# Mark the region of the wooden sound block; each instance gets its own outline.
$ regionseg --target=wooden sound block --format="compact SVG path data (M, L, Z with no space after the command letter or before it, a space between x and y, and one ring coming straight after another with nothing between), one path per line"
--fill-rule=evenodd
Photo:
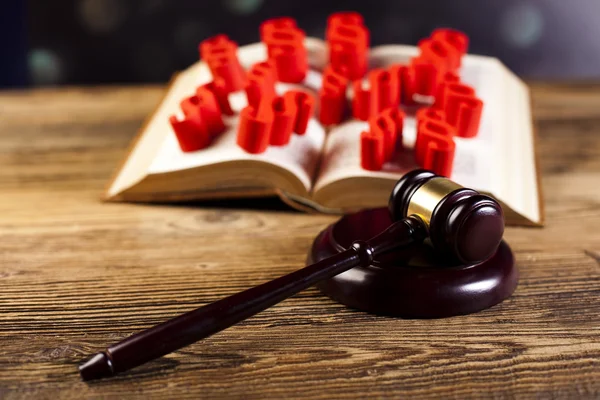
M366 268L354 268L316 285L322 292L334 300L351 307L376 314L413 318L438 318L473 313L487 308L499 303L510 296L517 286L518 274L510 247L503 240L494 256L482 263L474 265L452 265L446 260L438 258L430 244L425 243L416 254L391 253L382 257ZM321 232L315 240L308 256L307 265L331 256L347 248L356 240L367 240L381 232L392 223L387 208L378 208L347 215Z

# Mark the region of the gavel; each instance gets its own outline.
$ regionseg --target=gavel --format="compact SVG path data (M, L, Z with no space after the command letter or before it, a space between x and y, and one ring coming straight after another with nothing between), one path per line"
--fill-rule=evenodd
M346 250L289 274L199 308L133 335L93 356L78 368L83 380L92 380L115 375L170 353L232 326L290 297L309 287L356 267L365 267L384 254L400 251L407 253L415 251L428 237L437 253L464 265L478 264L493 256L501 242L504 229L504 220L501 207L493 198L463 187L445 178L424 170L415 170L403 176L394 186L388 206L393 222L387 229L369 240L356 240Z

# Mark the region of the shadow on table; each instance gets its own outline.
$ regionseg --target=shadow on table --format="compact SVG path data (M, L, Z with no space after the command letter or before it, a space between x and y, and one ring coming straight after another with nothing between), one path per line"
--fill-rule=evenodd
M149 205L154 205L158 204L173 207L182 207L205 208L209 209L213 208L247 210L285 212L290 212L301 213L301 212L284 203L279 197L275 196L271 197L251 198L230 199L212 200L199 200L171 203L145 203Z

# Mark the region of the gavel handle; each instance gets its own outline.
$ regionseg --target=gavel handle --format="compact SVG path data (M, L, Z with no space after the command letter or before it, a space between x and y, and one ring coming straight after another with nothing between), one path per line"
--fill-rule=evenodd
M374 257L389 251L408 247L421 243L425 236L425 230L420 219L410 217L393 224L381 234L367 242L361 241L354 242L350 248L333 256L299 270L196 309L146 330L133 335L97 354L79 367L82 378L88 380L111 376L130 369L172 352L227 328L254 315L315 284L355 267L371 265Z

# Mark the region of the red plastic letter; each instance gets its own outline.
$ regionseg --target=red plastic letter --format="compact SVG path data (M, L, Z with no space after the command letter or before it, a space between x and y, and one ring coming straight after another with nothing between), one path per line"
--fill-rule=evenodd
M355 80L352 85L353 89L352 110L354 118L359 119L364 121L368 120L371 116L376 114L377 106L376 97L372 96L372 88L364 88L365 83L361 80Z
M277 77L281 82L298 83L303 81L308 70L308 57L306 48L304 46L305 33L297 27L294 20L286 17L265 21L260 27L262 40L267 46L269 59L273 60L277 71Z
M231 92L240 90L244 88L246 84L246 79L245 72L241 66L237 57L237 44L229 39L226 35L217 35L201 42L200 47L200 52L202 59L206 61L212 74L214 79L221 78L225 83L227 92Z
M273 116L273 123L270 136L270 145L283 146L288 144L293 130L297 113L296 103L295 103L294 98L289 96L286 98L279 96L274 98L271 102Z
M483 106L483 102L475 96L474 91L471 87L459 84L450 84L445 87L444 106L448 123L455 128L458 136L471 138L477 135L480 123Z
M275 95L275 84L277 80L276 70L273 61L266 61L253 65L248 74L248 82L246 89L248 104L257 108L261 98L273 98Z
M182 120L178 120L176 116L171 116L169 120L175 134L180 147L183 152L190 152L202 149L208 146L210 142L210 137L206 131L199 114L194 114L196 115L187 116Z
M269 144L271 130L273 123L273 113L266 110L258 110L251 106L247 106L240 112L240 121L238 126L237 143L240 147L249 153L257 154L262 153L266 150Z
M333 69L338 73L346 73L348 78L351 80L361 79L367 71L368 63L369 31L363 24L363 20L360 14L352 12L334 13L329 17L326 36L330 51L329 58Z
M427 120L418 125L417 142L415 146L415 159L423 168L431 170L436 173L443 176L449 177L451 173L453 165L455 150L455 144L453 139L454 131L450 125L442 121Z
M395 147L396 147L397 133L395 122L391 116L382 113L374 117L369 120L370 132L379 136L382 136L384 140L384 160L389 161L394 153Z
M322 87L319 92L319 119L322 124L326 125L337 124L341 122L343 118L346 106L346 88L349 81L344 76L333 71L332 66L327 66L324 71L322 81Z
M294 131L296 134L303 135L306 131L310 117L312 116L314 109L314 99L312 96L305 92L297 90L290 90L283 95L286 100L286 104L289 102L295 104L296 112L294 124Z
M361 167L366 170L377 171L382 169L384 162L384 137L381 135L374 132L364 131L361 134Z
M219 78L201 86L212 92L216 99L218 103L221 113L227 115L234 115L233 111L229 102L227 87L224 81Z

